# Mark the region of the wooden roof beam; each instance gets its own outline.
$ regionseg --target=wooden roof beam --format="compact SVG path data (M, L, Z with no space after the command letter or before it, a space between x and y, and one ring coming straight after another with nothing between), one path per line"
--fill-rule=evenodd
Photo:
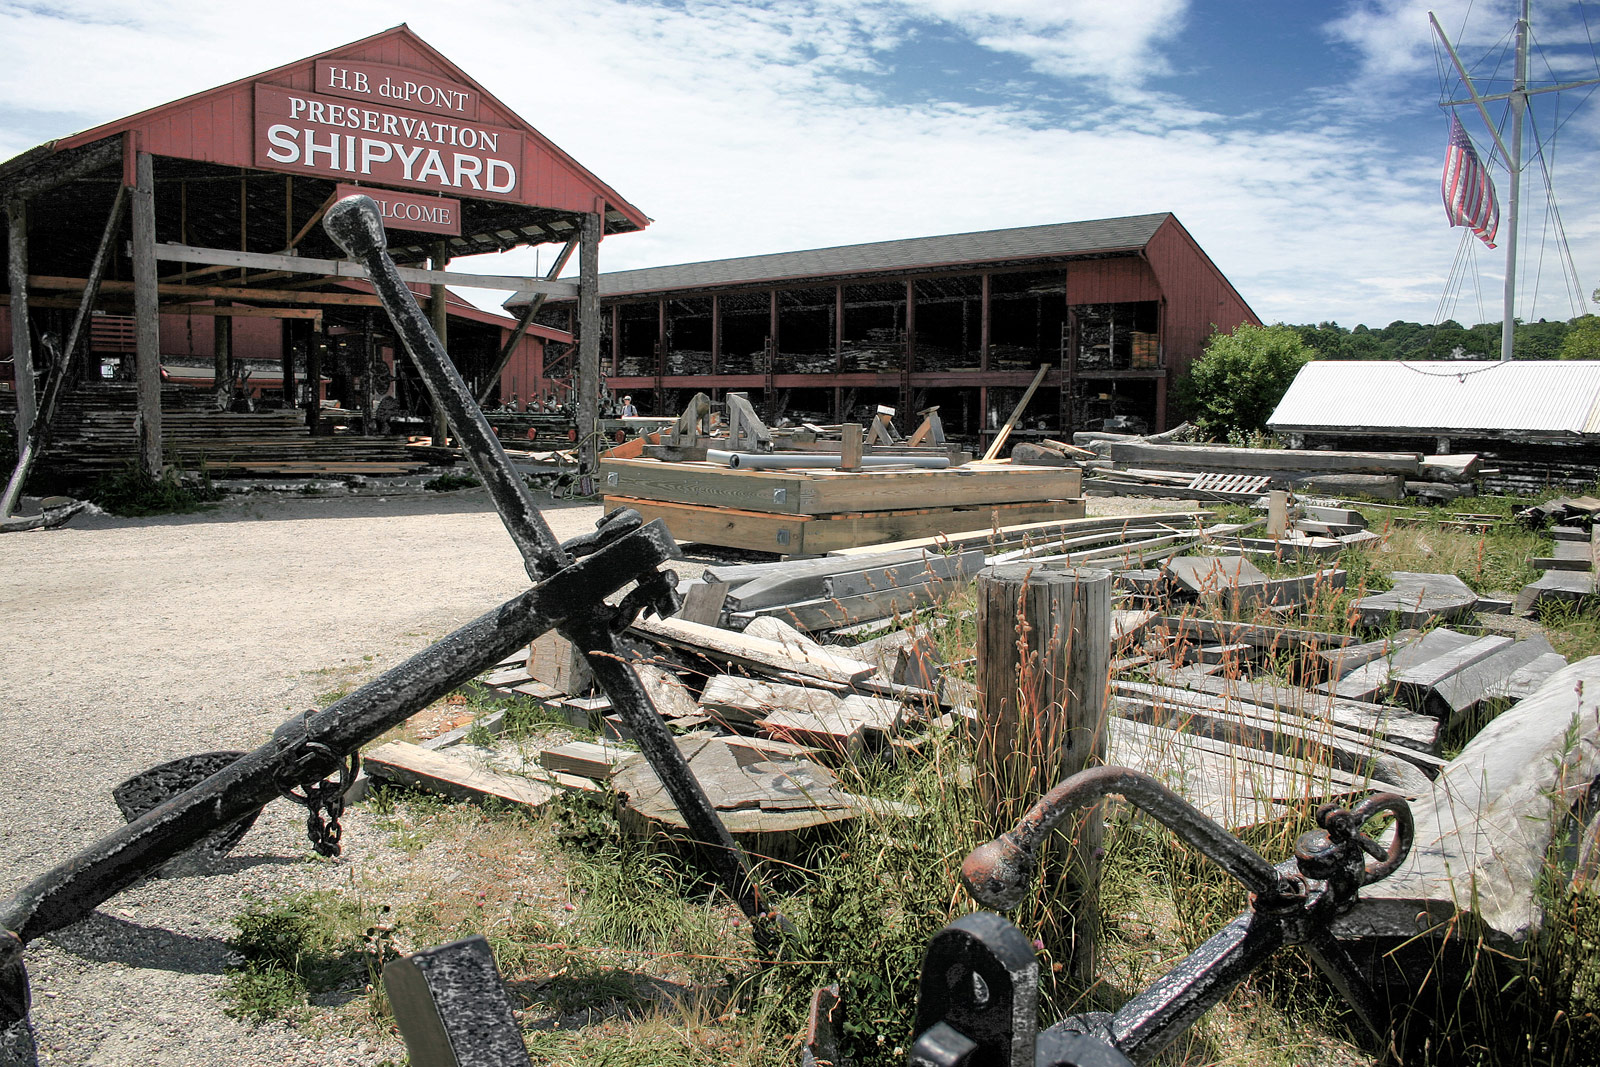
M304 274L319 274L331 277L368 279L367 270L352 261L244 252L167 243L156 245L157 258L166 261L280 270ZM576 298L578 286L574 283L535 278L398 268L403 280L433 285L439 284L513 291L542 293L548 296Z
M382 304L376 295L357 293L322 293L283 289L255 289L247 287L157 284L158 296L184 298L190 300L224 299L233 300L280 300L313 305L376 307ZM86 279L30 275L29 283L34 289L81 292L87 285ZM105 281L100 284L103 291L111 293L132 293L134 284L129 281Z

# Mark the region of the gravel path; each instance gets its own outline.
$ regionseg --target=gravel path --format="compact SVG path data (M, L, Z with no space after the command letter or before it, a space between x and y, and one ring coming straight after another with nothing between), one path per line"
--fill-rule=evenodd
M0 776L0 898L122 824L109 792L113 785L155 763L211 748L253 749L285 719L365 680L528 586L520 561L483 492L382 497L263 495L235 498L203 515L136 520L80 517L61 530L9 535L0 544L0 718L5 744ZM371 1064L401 1057L401 1046L342 1034L301 1032L279 1022L256 1026L227 1017L218 998L232 918L252 899L347 885L383 836L359 808L345 817L346 857L326 862L311 855L298 809L273 803L241 845L211 874L154 879L111 899L89 919L30 944L26 956L34 994L33 1023L39 1063L104 1067ZM561 540L592 529L600 508L560 504L544 513ZM1181 501L1090 499L1091 515L1185 508ZM0 1067L29 1059L0 1050Z
M235 498L204 515L136 520L80 517L61 530L7 535L0 547L0 725L6 742L0 776L0 897L8 894L122 823L108 790L151 764L210 748L253 748L287 717L390 666L528 586L519 558L482 491L455 495L322 498L278 495ZM155 879L112 899L86 921L32 943L26 954L34 995L33 1021L39 1063L108 1066L377 1064L402 1052L347 1037L299 1033L281 1023L255 1026L226 1017L215 995L228 954L222 943L247 898L338 886L349 878L349 861L320 861L310 854L298 808L273 803L237 850L210 876ZM562 505L545 512L560 539L593 529L599 507ZM359 855L372 830L359 810L346 819L347 855Z

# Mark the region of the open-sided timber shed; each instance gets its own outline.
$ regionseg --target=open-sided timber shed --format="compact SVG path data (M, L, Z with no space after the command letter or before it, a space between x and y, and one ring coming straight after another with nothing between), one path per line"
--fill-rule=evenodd
M770 416L831 423L869 414L875 404L894 405L905 420L926 406L939 405L946 430L974 438L997 430L1042 365L1049 368L1016 436L1046 436L1094 427L1120 416L1155 429L1166 427L1168 386L1200 353L1212 331L1260 321L1174 215L1157 214L888 241L608 273L601 276L602 354L612 392L653 398L653 414L673 414L690 393L743 390L763 399ZM576 304L553 302L541 321L566 326ZM530 298L520 294L508 299L507 308L527 307Z
M305 403L315 433L328 352L355 353L355 378L367 415L388 383L382 361L388 325L361 270L341 256L317 223L336 198L357 190L380 201L394 254L469 382L487 398L507 373L538 378L541 339L571 340L570 334L529 324L543 296L570 297L593 322L600 237L642 229L649 219L402 24L373 36L45 144L0 165L0 192L8 224L5 325L0 345L12 372L20 437L35 420L43 334L54 334L70 382L99 383L105 356L131 347L140 462L153 472L162 466L162 361L192 357L209 339L219 405L239 386L239 367L281 360L281 381L306 385L280 389L284 405ZM563 246L547 278L507 278L444 272L451 258L548 242ZM508 289L535 297L520 323L485 313L446 295L445 283ZM594 419L598 382L598 326L579 341L580 421ZM553 280L575 251L579 256L579 282ZM408 399L425 405L420 388Z
M1478 453L1483 459L1485 488L1498 492L1535 492L1554 487L1587 488L1600 476L1600 361L1564 360L1357 360L1315 360L1302 368L1267 422L1292 448L1414 451L1426 453Z

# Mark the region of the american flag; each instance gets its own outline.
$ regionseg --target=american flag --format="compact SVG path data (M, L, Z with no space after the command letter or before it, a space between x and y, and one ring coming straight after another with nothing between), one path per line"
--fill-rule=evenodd
M1490 249L1495 247L1494 239L1499 221L1499 206L1490 175L1482 163L1458 117L1452 113L1448 150L1441 183L1441 190L1450 226L1468 226Z

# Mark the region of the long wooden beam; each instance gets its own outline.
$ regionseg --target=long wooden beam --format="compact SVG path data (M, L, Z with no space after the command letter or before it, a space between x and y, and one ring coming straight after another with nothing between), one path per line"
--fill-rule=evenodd
M1041 364L1035 376L1005 424L996 436L980 462L990 462L994 460L1019 420L1039 385L1049 370L1049 364Z
M241 317L320 320L324 313L323 309L302 307L292 308L256 307L241 305L219 306L208 304L167 303L159 305L158 315L201 315L217 317ZM79 307L79 301L69 297L35 297L28 300L31 307L73 310ZM0 294L0 306L9 306L11 302L10 294ZM125 302L116 307L119 314L131 310Z
M159 300L156 292L157 272L153 155L140 151L135 154L135 181L131 191L132 269L134 284L136 413L135 420L140 468L148 477L160 477L163 468L162 413L160 402L160 379Z
M485 403L521 339L546 301L548 294L540 293L533 298L520 316L516 326L502 348L490 374L486 376L477 399L480 407ZM575 235L565 245L546 274L546 280L555 280L560 274L580 243L580 235Z
M357 293L324 293L290 290L221 286L194 286L178 284L157 284L157 291L160 296L185 298L191 300L221 299L236 300L292 301L297 303L336 306L376 307L381 305L377 295ZM77 291L84 289L87 280L67 277L29 275L30 287L44 290ZM120 293L133 291L133 283L125 281L106 281L101 283L102 291Z
M165 261L289 271L295 273L364 279L369 278L365 268L349 260L328 260L297 256L257 253L165 243L156 246L157 258ZM432 285L445 285L539 293L560 297L577 297L578 286L573 283L534 278L475 274L398 267L402 280Z
M27 439L33 424L36 407L34 367L29 309L30 300L27 286L28 214L26 201L20 198L6 201L4 206L7 224L8 252L8 288L17 311L11 316L12 354L16 403L16 432L19 444Z

